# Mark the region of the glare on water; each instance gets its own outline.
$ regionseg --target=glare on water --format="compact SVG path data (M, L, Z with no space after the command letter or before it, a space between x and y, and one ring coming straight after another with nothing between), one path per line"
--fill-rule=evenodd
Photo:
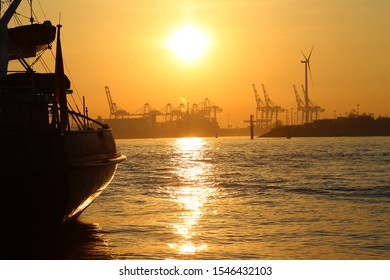
M205 180L204 175L210 172L210 165L203 162L203 155L202 150L204 142L203 138L181 138L176 140L176 156L171 160L175 161L176 169L174 172L178 178L180 178L181 185L175 188L169 188L171 199L179 205L182 211L177 218L177 222L170 226L180 238L174 243L167 244L171 249L175 250L180 254L193 254L207 249L207 243L195 243L193 240L194 235L200 234L197 231L197 226L199 226L199 220L203 217L205 204L212 198L214 190L202 184Z
M98 223L105 234L115 258L126 259L381 259L390 257L390 176L390 138L269 139L224 138L184 138L180 139L118 140L118 147L129 159L120 166L112 184L87 210L80 218L86 223Z

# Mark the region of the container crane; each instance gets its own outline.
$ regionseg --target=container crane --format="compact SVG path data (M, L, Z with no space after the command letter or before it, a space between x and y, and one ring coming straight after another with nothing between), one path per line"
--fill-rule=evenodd
M265 105L259 96L255 84L252 84L253 89L255 97L256 103L256 110L255 123L257 127L264 127L265 121Z
M109 118L111 119L113 118L117 119L118 118L123 118L130 115L127 111L120 109L112 100L112 99L109 88L108 86L105 86L105 90L109 106L110 114Z
M308 117L310 123L311 122L313 121L313 113L315 116L315 120L318 120L319 113L323 112L326 110L315 104L309 99L308 98L309 118ZM305 95L305 88L302 84L302 89Z
M265 102L266 108L265 106L266 120L266 127L270 127L271 126L274 124L276 125L278 121L278 114L286 111L284 109L277 105L272 102L265 88L264 84L262 84L263 91L264 95ZM273 116L275 113L275 122L273 122Z
M217 121L217 113L219 113L223 111L223 109L218 106L214 104L207 98L206 98L197 106L199 111L199 113L203 114L203 117L207 118L211 121Z
M160 112L164 112L165 122L171 122L173 119L173 115L172 113L173 111L171 103L167 103L166 106L159 110Z
M293 85L293 87L296 99L297 105L297 124L299 124L299 113L301 113L301 123L302 125L304 121L305 111L305 104L301 98L297 90L295 85Z

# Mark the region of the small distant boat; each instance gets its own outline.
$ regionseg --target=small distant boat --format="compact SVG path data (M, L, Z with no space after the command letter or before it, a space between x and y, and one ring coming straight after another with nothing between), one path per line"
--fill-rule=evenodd
M0 184L1 188L0 201L2 222L24 223L28 221L41 224L62 224L79 216L102 192L108 186L114 175L118 164L126 158L117 151L115 142L109 127L88 117L86 113L77 112L68 107L67 94L71 94L70 82L64 73L60 35L60 26L56 28L48 20L42 24L34 24L8 29L8 23L17 10L21 0L14 0L0 19L0 150L1 154L0 169ZM55 74L35 73L25 59L27 57L35 57L37 52L49 47L57 35ZM8 66L10 60L19 60L25 71L11 71Z

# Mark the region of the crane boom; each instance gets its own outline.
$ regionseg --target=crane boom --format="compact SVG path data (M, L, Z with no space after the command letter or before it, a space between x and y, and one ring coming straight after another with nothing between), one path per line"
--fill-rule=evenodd
M110 112L110 119L113 118L123 118L127 116L130 116L131 114L124 110L119 108L116 103L113 102L112 99L109 88L108 86L105 86L105 90L109 106Z
M260 99L256 88L255 84L252 84L253 90L254 90L255 98L256 102Z
M303 108L304 106L304 104L301 98L300 97L295 85L293 85L294 92L296 97L297 107L299 108Z
M265 88L264 84L262 84L262 87L265 101L267 106L271 105L270 104L270 99L268 94Z
M256 88L255 84L252 84L252 85L254 92L256 102L257 108L265 107L264 103L263 102L259 96L259 95Z
M112 102L112 99L109 88L108 86L105 86L105 90L109 106L110 113L110 117L111 119L113 115L114 116L117 110L117 108L116 104Z

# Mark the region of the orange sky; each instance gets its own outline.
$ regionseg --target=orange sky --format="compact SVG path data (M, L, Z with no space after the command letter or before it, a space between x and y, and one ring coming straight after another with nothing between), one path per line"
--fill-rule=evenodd
M299 86L304 83L304 68L301 51L308 54L314 45L311 61L313 84L309 83L310 100L327 110L320 117L331 117L348 113L359 104L359 111L390 116L390 32L390 0L346 0L342 1L326 0L200 0L196 1L170 0L123 0L105 1L101 0L67 1L51 0L33 0L35 9L40 21L44 20L39 4L43 7L46 16L56 25L61 12L63 50L65 62L80 96L85 96L91 117L103 116L107 118L109 111L104 89L107 84L110 88L113 100L122 108L132 113L148 102L156 109L162 109L168 102L176 106L185 98L192 104L201 102L206 97L225 110L217 117L221 126L226 127L228 118L233 126L244 126L243 120L255 113L255 101L251 83L255 83L261 95L261 84L265 84L272 101L282 107L289 110L296 107L293 84ZM191 64L183 63L164 47L164 42L172 31L188 23L204 31L212 42L202 58ZM285 120L284 113L280 119Z

